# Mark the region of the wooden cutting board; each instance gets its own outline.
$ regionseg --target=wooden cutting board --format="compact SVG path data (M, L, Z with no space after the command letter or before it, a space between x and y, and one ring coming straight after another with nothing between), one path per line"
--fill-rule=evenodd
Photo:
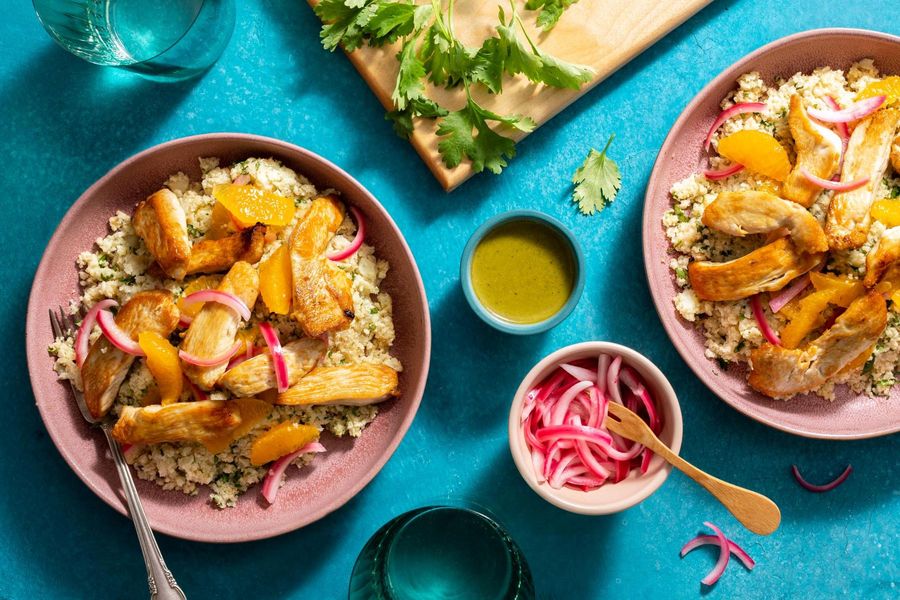
M551 32L543 33L535 24L537 12L524 10L524 0L516 3L532 37L543 50L562 59L593 67L595 77L578 91L556 89L534 84L523 77L506 78L501 95L491 95L476 85L475 94L480 104L500 114L519 113L529 115L540 126L612 73L712 1L708 0L581 0L568 9ZM349 58L387 110L393 109L391 97L398 69L395 57L400 47L396 45L379 48L363 47L349 54ZM454 10L454 24L457 35L468 45L478 47L485 38L494 35L499 5L508 9L508 3L489 0L457 0ZM410 141L445 190L451 191L472 175L472 168L465 162L449 170L443 163L437 149L436 124L430 120L417 120ZM429 86L428 95L447 108L455 109L464 105L464 96L460 90L450 91ZM516 131L512 138L521 139L527 134ZM314 7L320 0L308 0Z

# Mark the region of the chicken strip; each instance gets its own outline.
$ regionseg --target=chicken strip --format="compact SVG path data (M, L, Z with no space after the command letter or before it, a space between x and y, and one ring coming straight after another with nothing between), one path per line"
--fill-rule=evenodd
M851 135L845 157L841 181L848 182L867 177L869 183L852 191L835 194L829 206L825 229L831 249L851 249L860 247L865 243L871 222L869 211L877 189L887 168L892 143L900 125L900 109L883 109L858 124Z
M196 242L193 246L189 262L186 269L188 275L200 273L215 273L227 270L238 261L254 264L260 260L264 252L266 231L266 226L258 224L249 228L219 239L206 239Z
M788 122L797 156L795 165L783 184L782 191L784 197L808 208L814 204L822 189L809 181L802 173L805 168L810 174L829 180L838 172L842 147L842 140L833 130L810 120L800 96L795 94L791 97Z
M264 353L244 361L226 372L217 383L238 397L252 396L276 387L273 363L270 353ZM282 349L288 373L288 384L292 386L313 369L325 353L326 345L322 340L314 338L306 338L286 344Z
M215 302L206 302L189 326L180 349L196 357L205 358L218 356L234 345L241 318L233 309ZM233 294L242 300L252 310L257 298L259 287L259 279L256 269L246 262L238 261L223 278L217 290ZM182 362L184 373L195 384L202 389L210 390L226 370L227 360L213 367L204 367Z
M742 237L748 234L768 233L786 227L798 251L810 253L824 252L828 250L828 242L821 225L811 213L795 202L788 201L766 192L756 191L743 191L741 192L722 192L706 208L702 217L703 224L713 229L738 237Z
M290 251L293 282L293 294L292 315L308 337L316 337L326 332L346 329L354 317L352 298L349 292L349 282L342 282L332 267L323 256L329 242L344 219L343 205L329 195L315 199L307 213L296 226L290 238Z
M875 286L890 267L894 263L900 258L900 227L894 227L884 231L876 246L866 255L866 273L863 282L867 287Z
M688 273L691 285L700 299L718 301L743 299L761 292L780 290L792 280L814 268L824 258L824 253L811 254L800 252L789 238L781 238L737 259L722 263L716 263L708 261L696 261L688 264Z
M100 418L106 415L113 403L135 357L114 347L105 336L101 336L92 344L81 371L85 401L93 417ZM180 315L171 292L164 290L152 290L137 293L121 308L115 318L116 324L132 338L136 340L140 332L153 331L167 338L172 333L177 325Z
M827 331L803 348L790 349L765 343L751 352L751 371L748 382L754 389L773 398L784 398L818 389L852 363L860 364L860 357L869 352L884 330L887 322L886 302L881 294L873 292L854 301Z
M184 209L175 194L166 188L158 191L137 205L132 221L135 232L143 239L148 250L166 275L180 281L187 275L187 268L191 255L191 240L188 234Z
M123 407L121 414L111 433L115 439L124 444L154 444L166 442L190 442L203 444L210 452L217 453L223 451L234 441L245 435L267 417L272 408L270 404L254 398L242 398L228 401L203 401L176 403L164 406L154 405L140 408L129 406Z
M891 149L890 157L891 165L896 174L900 176L900 134L894 139Z
M398 375L395 370L383 365L356 364L345 366L315 368L286 391L278 395L277 404L290 405L364 405L377 403L399 395L398 386Z

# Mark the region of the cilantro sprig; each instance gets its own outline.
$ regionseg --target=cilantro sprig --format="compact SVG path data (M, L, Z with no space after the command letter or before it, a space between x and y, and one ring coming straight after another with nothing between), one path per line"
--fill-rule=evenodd
M621 185L621 176L617 163L607 156L607 152L615 136L611 135L602 151L598 152L592 147L584 162L576 171L572 180L574 184L573 199L583 214L590 215L600 211L615 199Z
M454 0L431 0L429 4L417 5L411 0L321 0L314 9L324 24L320 34L324 48L332 51L340 46L350 52L364 45L377 46L401 42L397 57L399 69L392 95L394 109L386 114L399 136L407 137L412 133L415 118L437 120L438 149L445 165L451 169L467 159L476 173L486 169L499 174L515 154L515 141L508 135L516 130L526 132L533 130L536 125L531 118L519 114L502 115L489 110L473 98L472 87L482 86L495 95L502 93L503 76L523 75L533 82L557 88L578 89L592 78L593 72L589 67L568 63L542 51L529 36L511 1L509 17L503 9L499 9L495 35L488 37L479 48L468 47L456 35L453 28ZM441 87L464 89L466 102L462 108L451 111L426 96L428 83Z
M528 0L525 7L529 10L541 10L536 23L546 31L548 31L554 27L566 9L579 0Z

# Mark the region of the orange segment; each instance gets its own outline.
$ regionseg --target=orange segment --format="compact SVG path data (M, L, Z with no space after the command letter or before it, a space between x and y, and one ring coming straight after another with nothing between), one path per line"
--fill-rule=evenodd
M866 289L861 281L829 274L813 272L809 274L813 287L818 291L830 291L833 295L828 299L829 303L846 308L856 299L861 297L866 294Z
M192 281L184 288L182 298L178 301L178 306L182 314L192 319L198 315L204 303L195 303L187 305L183 302L183 298L195 292L210 289L216 289L221 282L222 276L218 275L203 275Z
M871 217L881 222L888 228L900 226L900 200L881 199L874 202L870 210Z
M294 201L276 193L263 190L252 185L221 184L214 187L212 194L234 217L238 225L242 227L249 227L257 223L276 226L284 226L290 224L294 216L295 208Z
M292 276L290 256L286 245L282 245L276 250L264 261L259 265L260 292L265 303L271 312L278 314L285 315L290 311L292 298Z
M857 94L856 99L858 101L863 99L882 95L886 96L885 103L881 106L886 107L900 102L900 76L893 75L877 81L870 83L861 91Z
M799 301L798 309L790 321L783 329L780 334L782 343L785 348L792 349L797 348L806 336L824 323L823 313L829 304L834 292L830 290L812 292Z
M214 439L207 440L204 444L208 451L214 454L225 451L230 446L232 442L244 436L265 419L272 410L271 404L255 398L239 398L234 400L239 409L241 420L236 428Z
M166 405L178 401L183 389L183 377L177 349L165 338L157 332L146 331L140 333L138 337L138 343L146 355L146 364L157 383L159 390L161 404Z
M310 443L318 440L319 432L315 426L297 424L290 421L285 421L273 427L254 441L251 448L251 463L256 467L278 459L297 450Z
M718 143L718 151L721 156L743 165L749 170L782 182L786 179L791 170L791 165L786 150L772 135L756 130L742 130L721 139Z
M223 238L239 230L230 211L219 202L215 202L211 212L211 223L205 238L214 240Z

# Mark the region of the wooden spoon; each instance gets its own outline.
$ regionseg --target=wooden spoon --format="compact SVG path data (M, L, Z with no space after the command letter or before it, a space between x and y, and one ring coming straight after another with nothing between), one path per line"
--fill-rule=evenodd
M701 485L717 499L749 530L760 535L768 535L774 532L780 524L781 516L778 506L769 498L761 494L718 479L697 468L673 452L657 438L648 425L637 415L623 406L614 402L609 402L608 416L605 423L608 429L628 439L642 444Z

